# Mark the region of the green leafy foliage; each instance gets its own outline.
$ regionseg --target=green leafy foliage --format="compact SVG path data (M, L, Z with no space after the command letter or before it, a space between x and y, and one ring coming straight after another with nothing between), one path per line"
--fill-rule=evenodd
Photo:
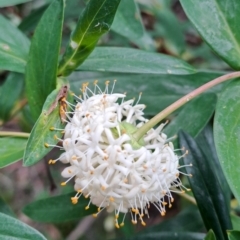
M46 10L37 27L32 41L27 64L26 69L26 89L31 112L34 119L37 119L41 112L42 107L45 100L48 95L55 89L56 85L57 72L58 58L60 49L61 39L64 11L64 4L63 0L54 0L47 10Z
M210 167L210 165L192 137L181 131L179 137L180 141L180 145L184 147L189 150L189 154L184 157L184 162L186 165L191 164L194 166L190 167L186 167L187 174L192 174L193 177L189 178L190 184L195 197L205 225L208 230L212 229L216 235L217 239L227 239L226 229L232 229L232 226L229 214L227 205L225 201L224 194L219 183L214 171Z
M181 60L173 57L161 54L128 48L108 47L97 47L89 57L78 69L88 71L90 70L95 71L118 72L130 73L161 74L171 74L175 75L186 74L191 74L197 72L192 66Z
M1 144L0 153L0 168L2 168L11 164L23 158L24 151L27 144L27 139L21 138L17 138L3 137L5 138L0 138L0 146Z
M18 73L12 73L14 72L10 73L2 86L0 86L0 110L1 108L0 115L0 120L5 121L9 120L11 113L11 112L23 89L24 83L23 75ZM9 94L11 91L11 98L9 98Z
M227 87L222 93L219 98L217 105L214 123L214 138L219 159L224 173L230 187L236 198L240 201L239 171L237 167L235 167L239 165L239 146L240 142L239 138L240 130L240 117L239 110L240 104L239 93L240 89L239 80L234 80L236 81L231 82Z
M89 199L82 197L78 200L80 201L76 204L72 204L71 197L73 197L77 194L73 192L65 195L62 195L44 199L39 200L31 203L24 208L23 212L28 216L33 219L37 221L44 222L52 222L57 223L64 222L76 219L79 219L83 217L97 212L97 208L94 206L90 206L89 210L85 210L85 207L89 204Z
M230 208L231 192L231 191L227 182L220 164L219 158L218 158L214 142L213 135L213 128L209 123L205 128L198 136L196 139L197 144L204 154L209 164L211 169L215 169L216 176L218 179L219 183L221 183L222 191L223 189L225 199Z
M0 236L1 240L8 240L12 239L25 240L46 240L46 238L40 233L36 230L18 220L5 214L1 213L0 214Z
M238 231L232 230L234 231L230 231L226 232L228 233L228 239L231 240L238 240L240 237L240 231Z
M29 41L25 35L14 26L14 25L1 15L0 16L0 32L5 33L0 35L0 69L3 70L8 70L17 72L24 73L24 70L29 49Z
M57 129L62 129L64 125L61 121L59 114L59 104L57 100L57 97L60 90L61 86L60 86L50 94L46 100L43 107L42 111L30 134L24 154L23 160L25 166L30 166L34 164L40 160L52 149L52 145L56 145L58 143L58 139L62 137L62 132L49 129L53 127ZM46 147L46 144L51 145L48 147Z
M216 237L213 231L211 230L210 230L207 235L204 239L205 240L216 240Z
M193 23L199 32L205 40L216 53L221 57L234 69L239 70L240 68L240 33L238 29L238 24L240 20L239 10L240 6L240 2L237 0L204 0L200 1L188 0L180 0L185 12Z
M112 23L119 4L120 0L93 0L88 3L85 9L82 13L80 17L76 27L72 34L68 45L65 53L61 61L60 61L58 74L66 76L70 74L74 69L84 61L93 50L98 41L101 36L109 30Z
M213 93L208 93L202 95L198 98L187 104L177 116L177 117L172 120L167 126L164 130L164 131L168 136L172 136L178 132L181 129L185 131L189 134L194 137L196 137L199 133L209 121L214 111L217 99L215 94ZM191 121L188 120L191 119Z
M125 37L134 43L141 48L147 50L153 50L156 48L154 42L145 31L142 21L142 20L138 6L135 2L134 0L121 0L114 20L111 29L112 30L117 33Z

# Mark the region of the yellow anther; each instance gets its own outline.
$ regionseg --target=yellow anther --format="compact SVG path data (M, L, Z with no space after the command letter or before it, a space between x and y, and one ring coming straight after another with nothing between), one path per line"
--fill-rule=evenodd
M88 210L89 208L89 206L87 206L86 205L85 210Z
M48 164L52 164L53 160L51 158L48 162Z
M122 181L125 183L129 182L128 181L128 179L126 178Z
M188 188L185 190L190 191L192 190Z
M124 225L123 221L120 225L122 228Z
M112 202L114 202L116 200L112 197L111 197L108 199Z
M117 224L116 222L115 227L119 229L120 228L118 222Z
M83 192L82 191L81 189L76 191L79 193Z
M97 85L98 81L99 80L95 80L94 83L94 85Z
M71 158L73 160L77 160L77 158L74 154Z
M171 202L173 203L174 202L174 198L171 198Z
M105 186L101 186L101 188L103 191L107 188Z
M66 132L64 130L60 132L63 134Z
M167 170L166 168L161 171L165 172L167 171Z
M162 211L161 214L161 216L165 216L165 212Z
M167 205L167 202L162 202L162 205L165 206Z
M100 208L99 206L97 210L99 213L101 209Z
M57 135L54 135L54 139L57 140L58 140L58 139Z
M44 143L44 145L47 149L49 146L49 144L48 143Z
M194 175L190 174L189 173L189 177L192 177Z
M68 173L72 173L72 172L69 168Z
M119 215L117 213L115 216L115 219L118 219L119 217Z
M146 223L143 221L141 221L141 224L144 226L146 226Z
M170 203L168 207L171 208L172 207L172 203L171 205Z
M62 182L61 185L61 186L65 186L66 184L66 182Z
M52 126L51 128L50 126L50 130L53 131L56 129Z
M92 215L95 219L97 216L97 214L92 214Z
M71 198L72 204L77 204L78 202L78 198L77 197L73 197Z
M132 222L132 224L136 225L137 223L137 221L135 220L130 221Z

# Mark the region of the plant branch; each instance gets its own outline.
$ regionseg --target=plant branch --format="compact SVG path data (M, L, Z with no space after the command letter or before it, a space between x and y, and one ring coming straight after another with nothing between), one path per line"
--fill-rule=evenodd
M133 135L134 139L138 142L144 135L147 132L170 114L194 98L198 96L202 93L215 86L225 81L238 77L240 77L240 72L238 71L239 72L235 72L224 75L213 80L203 85L186 95L181 98L166 108L151 119L136 131Z

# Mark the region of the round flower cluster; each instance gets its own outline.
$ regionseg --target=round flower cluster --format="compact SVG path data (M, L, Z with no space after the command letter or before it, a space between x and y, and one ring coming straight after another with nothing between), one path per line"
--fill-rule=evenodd
M148 209L151 203L158 209L162 216L165 214L167 204L170 208L173 201L172 193L172 188L179 188L182 192L181 183L179 176L179 158L174 152L173 144L167 141L167 136L161 132L165 124L160 124L158 128L149 130L140 142L138 148L132 144L131 132L135 131L147 121L143 116L144 105L138 103L134 104L134 100L124 101L125 94L109 93L108 82L103 93L95 82L95 90L91 91L86 83L82 89L82 96L77 103L64 131L65 133L63 143L64 153L60 156L59 160L70 165L63 170L62 176L69 179L61 185L65 185L70 179L75 178L75 189L77 192L76 196L71 199L75 205L82 194L91 199L86 209L88 209L91 202L98 207L98 211L95 216L105 208L110 211L115 210L116 227L122 226L127 212L130 211L133 224L137 223L138 218L144 226L143 216L148 213ZM118 221L119 212L125 213L122 223L120 225Z

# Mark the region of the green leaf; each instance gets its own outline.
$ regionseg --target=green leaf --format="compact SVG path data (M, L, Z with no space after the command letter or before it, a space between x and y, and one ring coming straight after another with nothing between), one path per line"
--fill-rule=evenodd
M236 230L240 231L240 217L236 215L233 215L232 213L231 218L234 231L235 230Z
M28 55L29 47L30 43L26 36L13 25L6 19L1 15L0 16L0 32L5 33L0 35L0 69L4 70L8 70L17 72L24 73L25 69L26 61Z
M31 112L35 120L36 120L41 112L42 107L44 102L49 94L55 89L56 85L57 71L58 59L60 47L64 12L64 0L54 0L47 10L44 13L37 27L32 40L29 56L26 68L26 88Z
M214 171L218 179L218 180L221 184L222 190L223 190L225 199L230 209L231 191L225 177L218 158L217 154L213 137L213 128L209 123L205 128L198 136L196 139L197 144L205 155L208 161L208 162L211 166L210 168Z
M134 0L121 0L115 17L113 23L111 27L111 31L112 30L120 35L125 37L134 43L141 48L147 50L153 50L157 47L154 46L154 41L149 37L145 31L142 21L139 9L137 5Z
M180 132L179 137L180 141L180 145L184 147L189 150L189 154L184 157L184 162L186 165L191 164L194 166L190 167L186 167L187 174L192 174L193 177L189 178L189 181L203 219L205 225L208 230L212 229L216 235L218 240L225 239L227 238L226 233L226 229L231 229L232 227L227 205L222 190L215 174L211 169L209 164L206 158L202 153L193 138L186 134L187 133Z
M198 210L196 206L190 206L192 207L184 208L177 216L173 216L172 218L164 220L164 221L159 224L152 226L150 226L145 229L138 234L146 233L167 231L182 232L190 232L199 231L199 229L204 229L203 221L202 220ZM189 221L189 219L194 219L194 221Z
M25 3L33 0L1 0L0 3L0 7L4 7L13 6L19 4Z
M0 197L0 213L1 213L14 217L14 214L10 208L5 202L6 201L2 201L4 200Z
M147 106L144 111L146 115L154 115L184 95L192 91L198 87L211 80L223 74L222 73L200 72L195 74L185 75L170 75L164 74L160 75L146 74L136 74L104 73L98 72L92 73L78 72L74 72L70 77L71 89L75 90L77 95L82 93L77 92L83 82L89 82L91 86L95 79L99 79L99 85L103 88L105 87L104 84L107 79L113 82L114 79L118 79L114 89L114 92L122 93L127 92L126 99L137 98L140 92L142 92L140 103L144 104ZM219 85L210 90L210 92L219 92L222 88L223 85Z
M82 13L77 24L76 28L73 32L70 39L69 44L63 57L59 65L59 69L58 73L65 76L70 74L79 65L86 59L93 50L98 41L101 36L109 30L120 1L121 0L90 0L84 11Z
M235 230L231 231L227 231L228 237L229 240L239 240L240 238L240 231L236 231Z
M11 72L13 73L10 73L5 81L1 87L0 85L0 107L1 111L0 112L0 120L2 120L7 121L9 118L11 114L11 111L20 95L23 89L24 83L24 79L22 74ZM9 93L11 92L11 97L9 97Z
M235 80L228 85L226 89L222 92L218 100L214 122L214 137L217 153L224 173L230 187L236 199L240 202L240 196L239 173L239 168L237 167L240 163L239 159L240 151L240 137L240 100L239 96L240 88L239 80Z
M215 235L213 231L211 230L209 230L209 231L204 239L205 240L217 240Z
M1 144L0 153L0 168L2 168L7 166L21 159L22 159L27 142L27 139L21 138L14 138L7 137L3 138L0 138L0 146Z
M134 73L138 73L165 74L180 74L191 74L197 72L192 66L185 62L179 59L166 55L158 53L154 53L136 49L115 47L97 47L85 62L80 66L79 66L78 70L93 71L115 72Z
M240 17L239 13L240 5L240 0L204 0L200 1L190 0L180 0L185 12L194 25L205 40L215 52L229 64L232 68L240 70L240 34L239 27Z
M213 93L206 93L195 99L187 104L176 117L167 126L164 130L164 131L168 136L172 136L177 133L181 129L185 131L189 134L194 137L196 137L206 125L208 123L214 112L217 99L215 94Z
M177 232L171 231L173 232L168 232L162 231L164 232L155 233L151 233L138 235L133 237L123 238L119 238L115 240L119 240L158 240L160 239L163 240L202 240L205 236L206 235L202 233L184 232Z
M24 154L23 161L25 166L30 166L36 163L44 157L53 147L46 147L45 145L46 143L50 145L56 145L58 141L54 138L56 136L61 139L62 135L61 131L51 131L50 128L63 129L64 125L61 122L59 114L59 106L57 106L50 114L50 110L55 102L60 89L60 86L52 92L47 98L42 111L30 134Z
M27 216L36 221L45 222L50 222L59 223L82 218L83 217L97 212L97 208L94 206L90 206L89 210L85 210L85 207L89 204L89 199L82 197L79 200L77 204L72 204L71 197L73 197L77 194L73 192L73 193L53 197L39 200L31 203L24 208L23 211Z
M36 230L29 226L14 218L2 213L0 213L0 239L3 240L16 240L14 239L21 240L47 240L43 235Z

